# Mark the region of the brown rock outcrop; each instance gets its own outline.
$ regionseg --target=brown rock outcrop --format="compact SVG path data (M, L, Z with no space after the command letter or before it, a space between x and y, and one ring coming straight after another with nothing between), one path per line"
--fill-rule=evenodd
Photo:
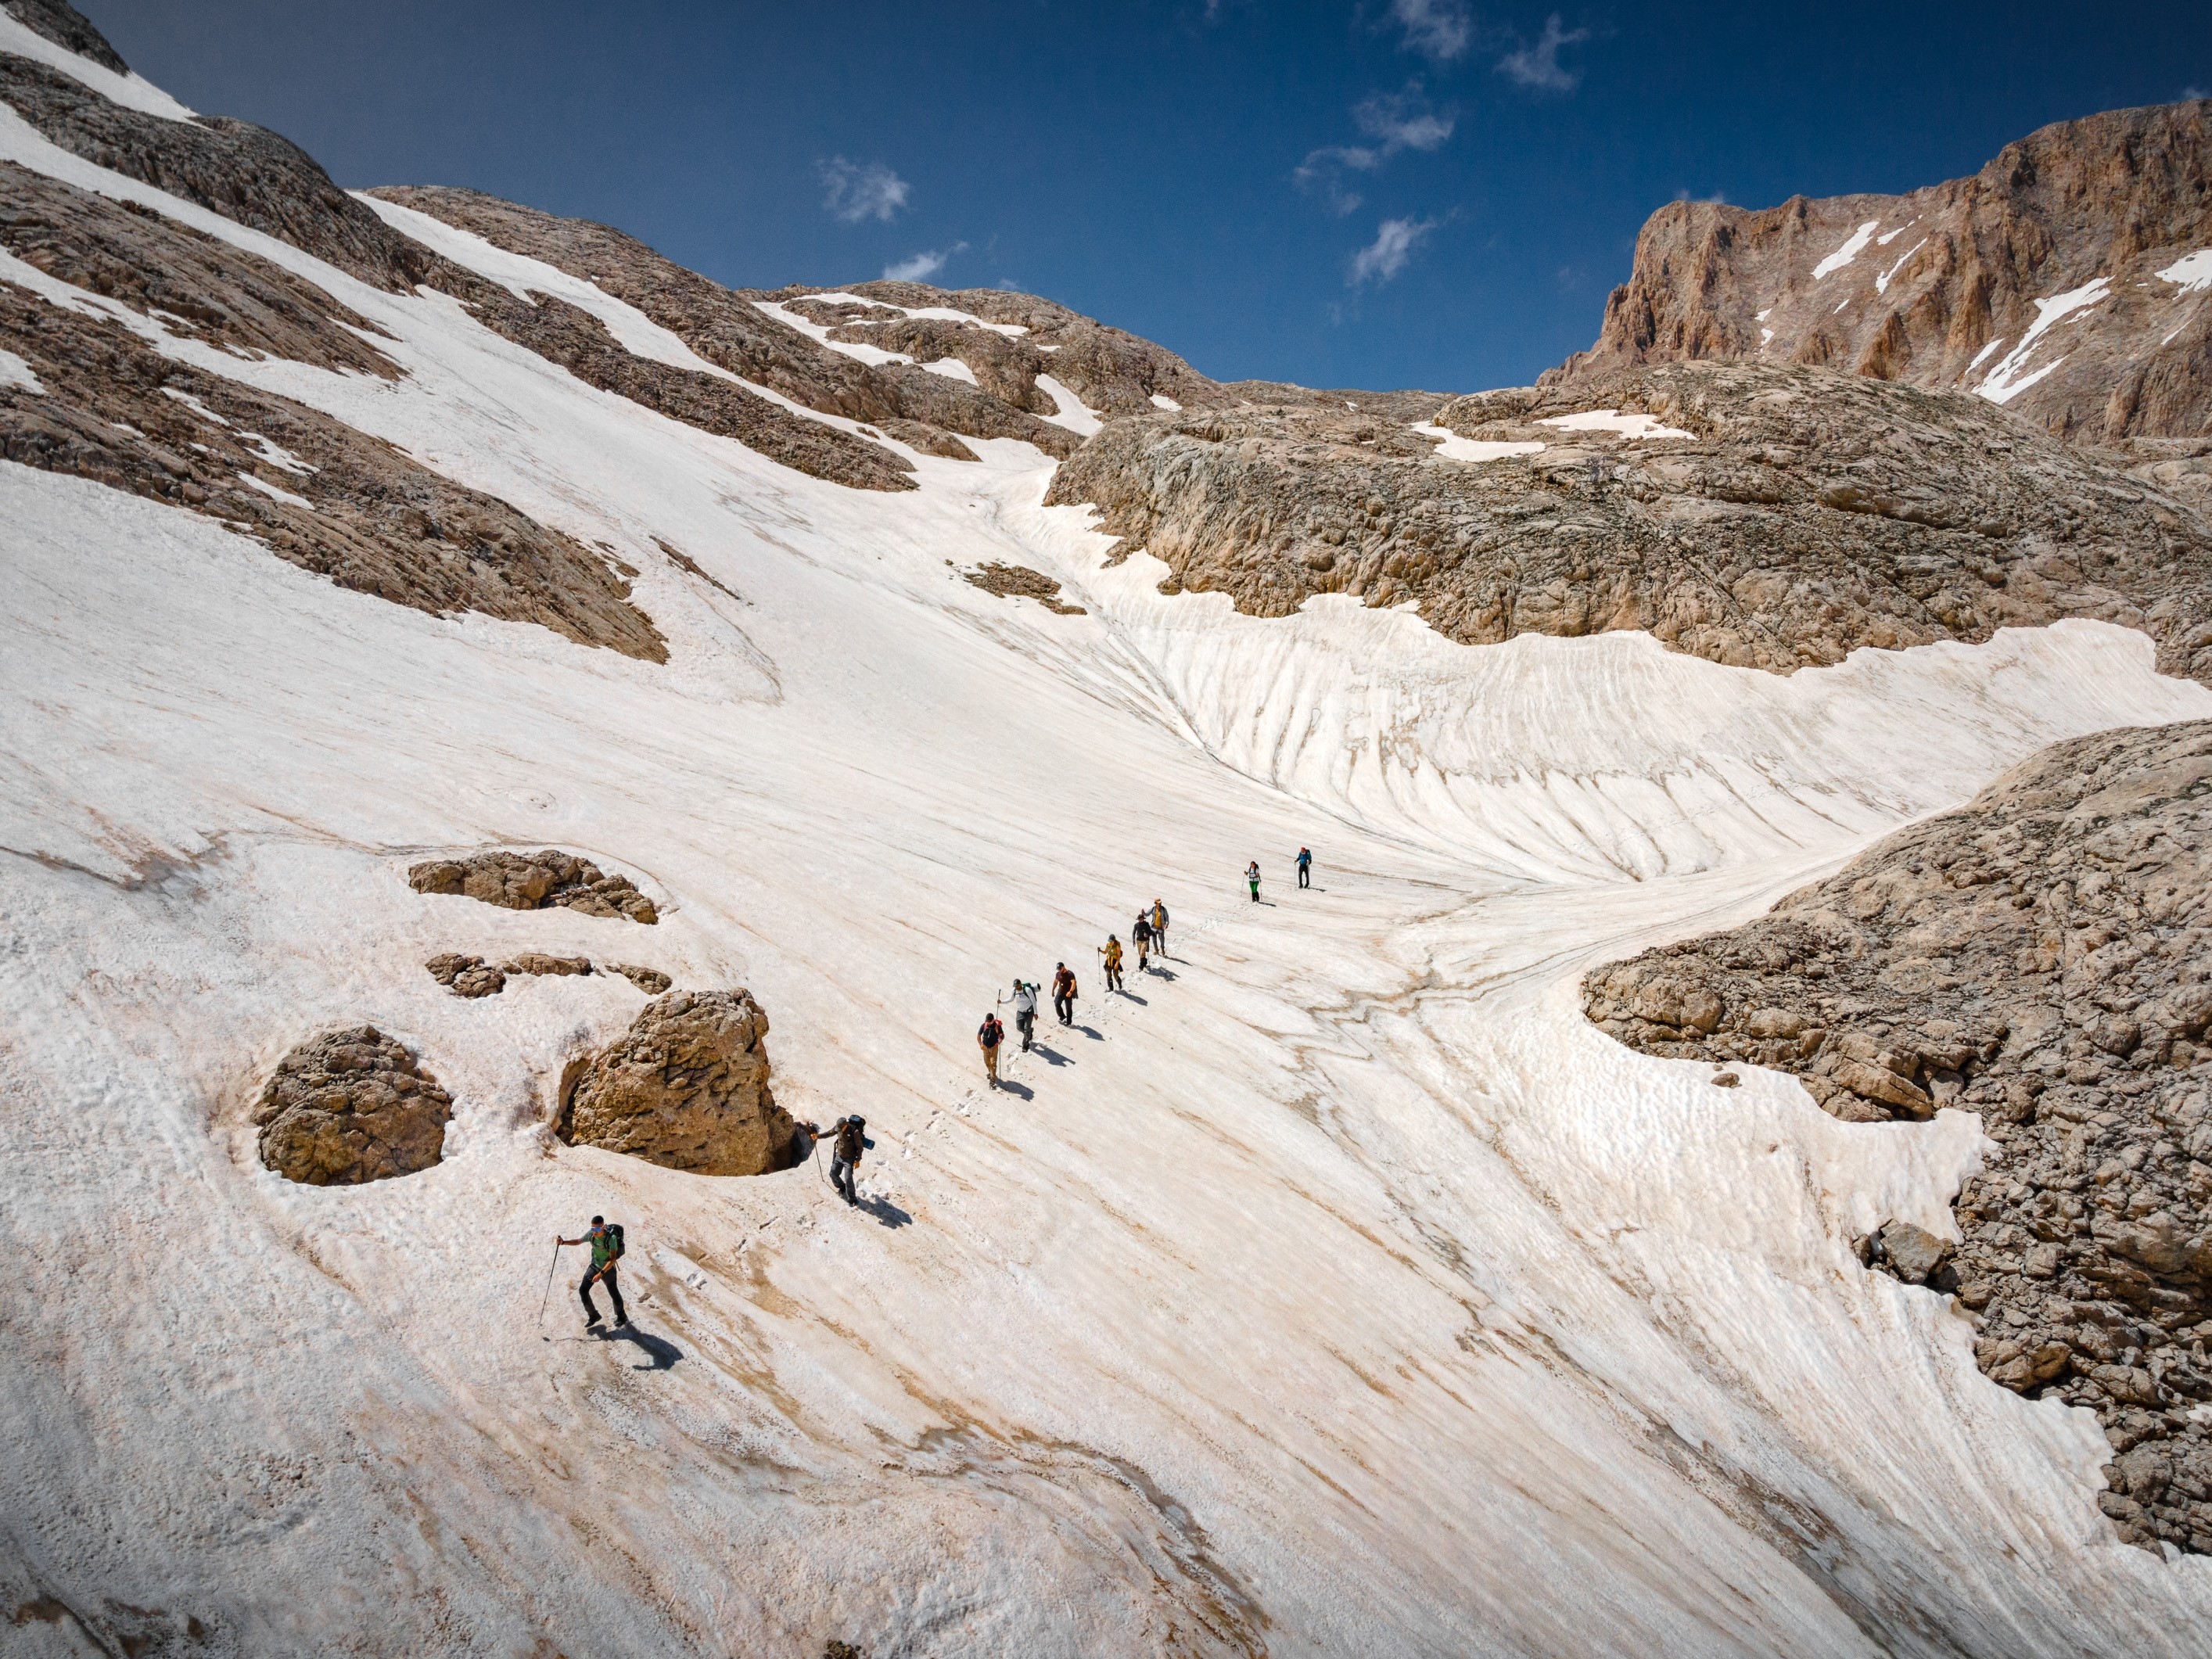
M5 10L37 33L91 62L122 75L129 72L127 64L87 18L65 0L6 0Z
M1899 196L1851 195L1751 211L1720 203L1675 203L1654 213L1639 234L1631 281L1611 295L1596 344L1545 376L1541 385L1571 385L1646 363L1723 358L1816 365L1936 389L2018 386L2007 406L2059 434L2097 440L2134 434L2212 435L2212 290L2158 275L2212 242L2212 100L2106 112L2046 127L2007 147L1977 174ZM2069 293L2090 301L2044 326L2033 348L2014 357L2041 319L2038 304Z
M495 994L503 990L506 981L505 971L489 964L481 957L447 951L428 960L424 965L434 979L462 997L473 999Z
M718 1176L756 1175L787 1167L793 1160L795 1124L772 1098L766 1050L767 1017L745 990L671 993L646 1006L623 1036L574 1067L565 1091L556 1132L565 1143L592 1145L683 1171Z
M2106 732L2055 745L2014 769L1962 810L1904 830L1743 928L1657 949L1591 972L1584 984L1585 1012L1619 1040L1658 1055L1759 1063L1796 1073L1830 1112L1867 1121L1923 1116L1945 1105L1978 1112L1999 1149L1954 1202L1963 1242L1946 1262L1944 1242L1893 1223L1881 1231L1882 1254L1898 1276L1951 1290L1977 1315L1981 1367L2003 1386L2094 1408L2121 1458L2103 1504L2125 1539L2212 1553L2212 1424L2197 1417L2212 1389L2212 721Z
M1029 568L994 562L960 573L967 582L998 597L1025 597L1034 599L1058 615L1086 615L1085 608L1067 604L1060 599L1061 583Z
M1380 605L1413 601L1440 634L1467 643L1491 643L1525 632L1577 635L1618 629L1646 629L1673 648L1724 663L1783 671L1838 661L1853 648L1987 639L1996 628L2091 616L2142 629L2156 639L2166 672L2212 675L2212 528L2183 503L1980 400L1813 369L1735 364L1668 364L1573 386L1495 392L1454 400L1436 415L1439 424L1474 440L1544 445L1540 452L1474 462L1437 459L1431 442L1397 422L1352 411L1281 405L1129 418L1109 423L1053 480L1048 502L1097 504L1105 529L1166 562L1176 589L1228 592L1248 614L1285 616L1315 593L1344 592ZM1597 408L1646 413L1688 437L1643 439L1541 424Z
M658 921L657 909L626 876L608 876L588 860L551 848L527 854L491 849L456 860L424 860L409 867L409 884L419 893L465 896L501 908L528 910L557 905L605 918L623 917L648 926ZM548 971L536 969L514 969L508 971Z
M649 996L657 996L669 990L672 983L671 976L658 969L637 964L610 963L604 964L608 971L621 975Z
M288 1052L263 1091L252 1117L260 1128L259 1152L264 1165L295 1182L319 1185L361 1183L416 1173L440 1162L452 1099L404 1045L366 1025L322 1034Z

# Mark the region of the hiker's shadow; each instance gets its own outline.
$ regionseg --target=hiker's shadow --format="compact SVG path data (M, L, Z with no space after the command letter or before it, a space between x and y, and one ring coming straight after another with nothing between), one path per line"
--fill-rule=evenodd
M896 1229L911 1224L913 1218L909 1213L884 1196L872 1196L859 1206L880 1222L884 1227Z
M603 1340L609 1341L624 1341L637 1345L648 1357L647 1363L632 1368L640 1370L658 1371L669 1370L684 1356L682 1351L665 1339L631 1327L623 1327L608 1333Z
M1012 1094L1024 1101L1034 1099L1034 1091L1027 1085L1010 1079L1001 1078L999 1083L999 1090Z
M1073 1063L1070 1059L1042 1043L1038 1043L1032 1051L1052 1066L1060 1066Z
M1163 981L1172 981L1177 978L1176 974L1164 968L1153 967L1145 970L1153 976Z
M1073 1028L1091 1040L1103 1040L1103 1035L1095 1029L1086 1024Z
M1148 1006L1147 1000L1125 989L1115 994L1139 1006Z

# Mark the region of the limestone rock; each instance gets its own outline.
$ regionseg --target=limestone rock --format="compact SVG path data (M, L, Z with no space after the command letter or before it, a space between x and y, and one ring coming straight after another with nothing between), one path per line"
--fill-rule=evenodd
M726 1176L756 1175L786 1167L793 1158L794 1121L774 1101L765 1046L768 1018L747 991L740 990L671 993L646 1006L624 1036L578 1065L568 1081L556 1132L568 1144L588 1144L693 1173Z
M264 1087L252 1117L261 1130L258 1152L265 1166L293 1181L314 1185L354 1184L416 1173L440 1162L452 1099L404 1046L366 1025L325 1033L290 1050Z
M590 959L580 957L556 957L541 952L522 952L501 965L504 972L516 975L565 976L590 975L593 970Z
M667 974L647 966L615 963L604 964L608 970L623 975L649 996L657 996L670 989L673 981Z
M2051 1395L2096 1411L2118 1452L2146 1446L2166 1460L2212 1459L2212 1424L2195 1415L2212 1397L2212 720L2111 732L2057 744L2019 765L1963 809L1899 831L1750 925L1597 969L1584 981L1585 1012L1620 1041L1667 1057L1762 1064L1798 1074L1826 1109L1856 1121L1926 1116L1941 1103L1978 1112L1998 1151L1956 1198L1959 1246L1893 1222L1864 1251L1902 1278L1957 1291L1982 1328L1977 1358L1994 1382L2032 1395ZM2212 1553L2212 1528L2191 1504L2130 1486L2124 1513L2107 1506L2123 1538ZM1723 1014L1709 1032L1681 1020L1692 989L1718 1000Z
M1029 568L1000 562L988 562L975 569L960 573L969 583L1000 597L1025 597L1036 599L1049 611L1062 615L1086 615L1083 607L1069 605L1060 599L1061 583Z
M2053 125L2008 146L1977 174L1895 197L1861 194L1753 210L1718 203L1678 203L1656 211L1642 229L1630 281L1610 296L1598 341L1540 382L1560 389L1653 362L1729 358L1820 366L1933 389L2009 388L2008 409L2058 434L2101 441L2147 434L2201 438L2212 421L2212 308L2163 271L2212 240L2212 100L2106 112ZM2063 329L2051 329L2038 305L2071 295ZM2021 349L2034 328L2042 343Z
M487 963L483 957L447 951L431 958L424 964L433 977L462 997L477 998L499 994L505 987L505 972Z
M526 910L556 905L599 917L622 917L649 926L658 921L657 909L627 877L605 875L589 861L551 848L527 854L490 849L460 859L425 860L410 866L409 884L420 893L465 896L498 907Z

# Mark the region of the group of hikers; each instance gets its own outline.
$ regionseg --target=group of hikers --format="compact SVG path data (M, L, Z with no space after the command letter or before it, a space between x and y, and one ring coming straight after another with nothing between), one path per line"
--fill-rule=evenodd
M574 1240L556 1235L555 1272L560 1249L587 1244L592 1256L578 1290L586 1311L586 1332L599 1330L603 1318L592 1296L594 1285L605 1287L611 1301L615 1331L629 1326L618 1282L618 1263L624 1251L622 1227L594 1214L587 1232ZM854 1174L869 1142L863 1116L841 1116L826 1132L811 1121L797 1125L815 1144L827 1139L832 1145L830 1182L848 1206L858 1206ZM1136 948L1139 973L1149 971L1152 955L1167 957L1170 914L1158 898L1133 921L1130 943ZM1016 977L1011 995L999 998L999 1006L1012 1003L1023 1052L1033 1048L1040 986ZM995 1008L987 1014L977 1034L990 1088L999 1088L999 1057L1006 1033ZM1050 984L1055 1016L1063 1026L1072 1026L1079 986L1075 975L1063 961L1057 964ZM1109 993L1123 992L1124 948L1117 935L1110 933L1100 953ZM1312 854L1302 846L1295 860L1298 887L1310 888ZM1253 902L1258 902L1261 876L1255 860L1243 872Z
M1170 915L1164 904L1157 897L1148 908L1139 911L1132 927L1130 942L1137 951L1139 973L1150 971L1150 957L1155 953L1166 958ZM1016 977L1011 994L1000 996L997 1006L1011 1005L1022 1052L1033 1048L1040 985ZM976 1035L990 1088L1000 1088L999 1064L1000 1050L1006 1040L1006 1028L995 1008L987 1012ZM1064 961L1057 963L1050 983L1054 1013L1063 1026L1072 1026L1078 989L1076 976ZM1124 947L1117 934L1110 933L1104 945L1094 948L1102 958L1108 992L1127 994L1123 980ZM1302 846L1295 858L1298 888L1310 888L1313 859L1310 848ZM1243 872L1253 902L1259 902L1261 872L1256 859Z

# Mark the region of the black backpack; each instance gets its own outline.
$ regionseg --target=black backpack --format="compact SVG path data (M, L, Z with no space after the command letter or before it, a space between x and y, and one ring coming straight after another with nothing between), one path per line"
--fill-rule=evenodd
M624 1254L625 1247L623 1226L618 1224L609 1224L605 1228L608 1247L608 1258L610 1261L619 1260Z

